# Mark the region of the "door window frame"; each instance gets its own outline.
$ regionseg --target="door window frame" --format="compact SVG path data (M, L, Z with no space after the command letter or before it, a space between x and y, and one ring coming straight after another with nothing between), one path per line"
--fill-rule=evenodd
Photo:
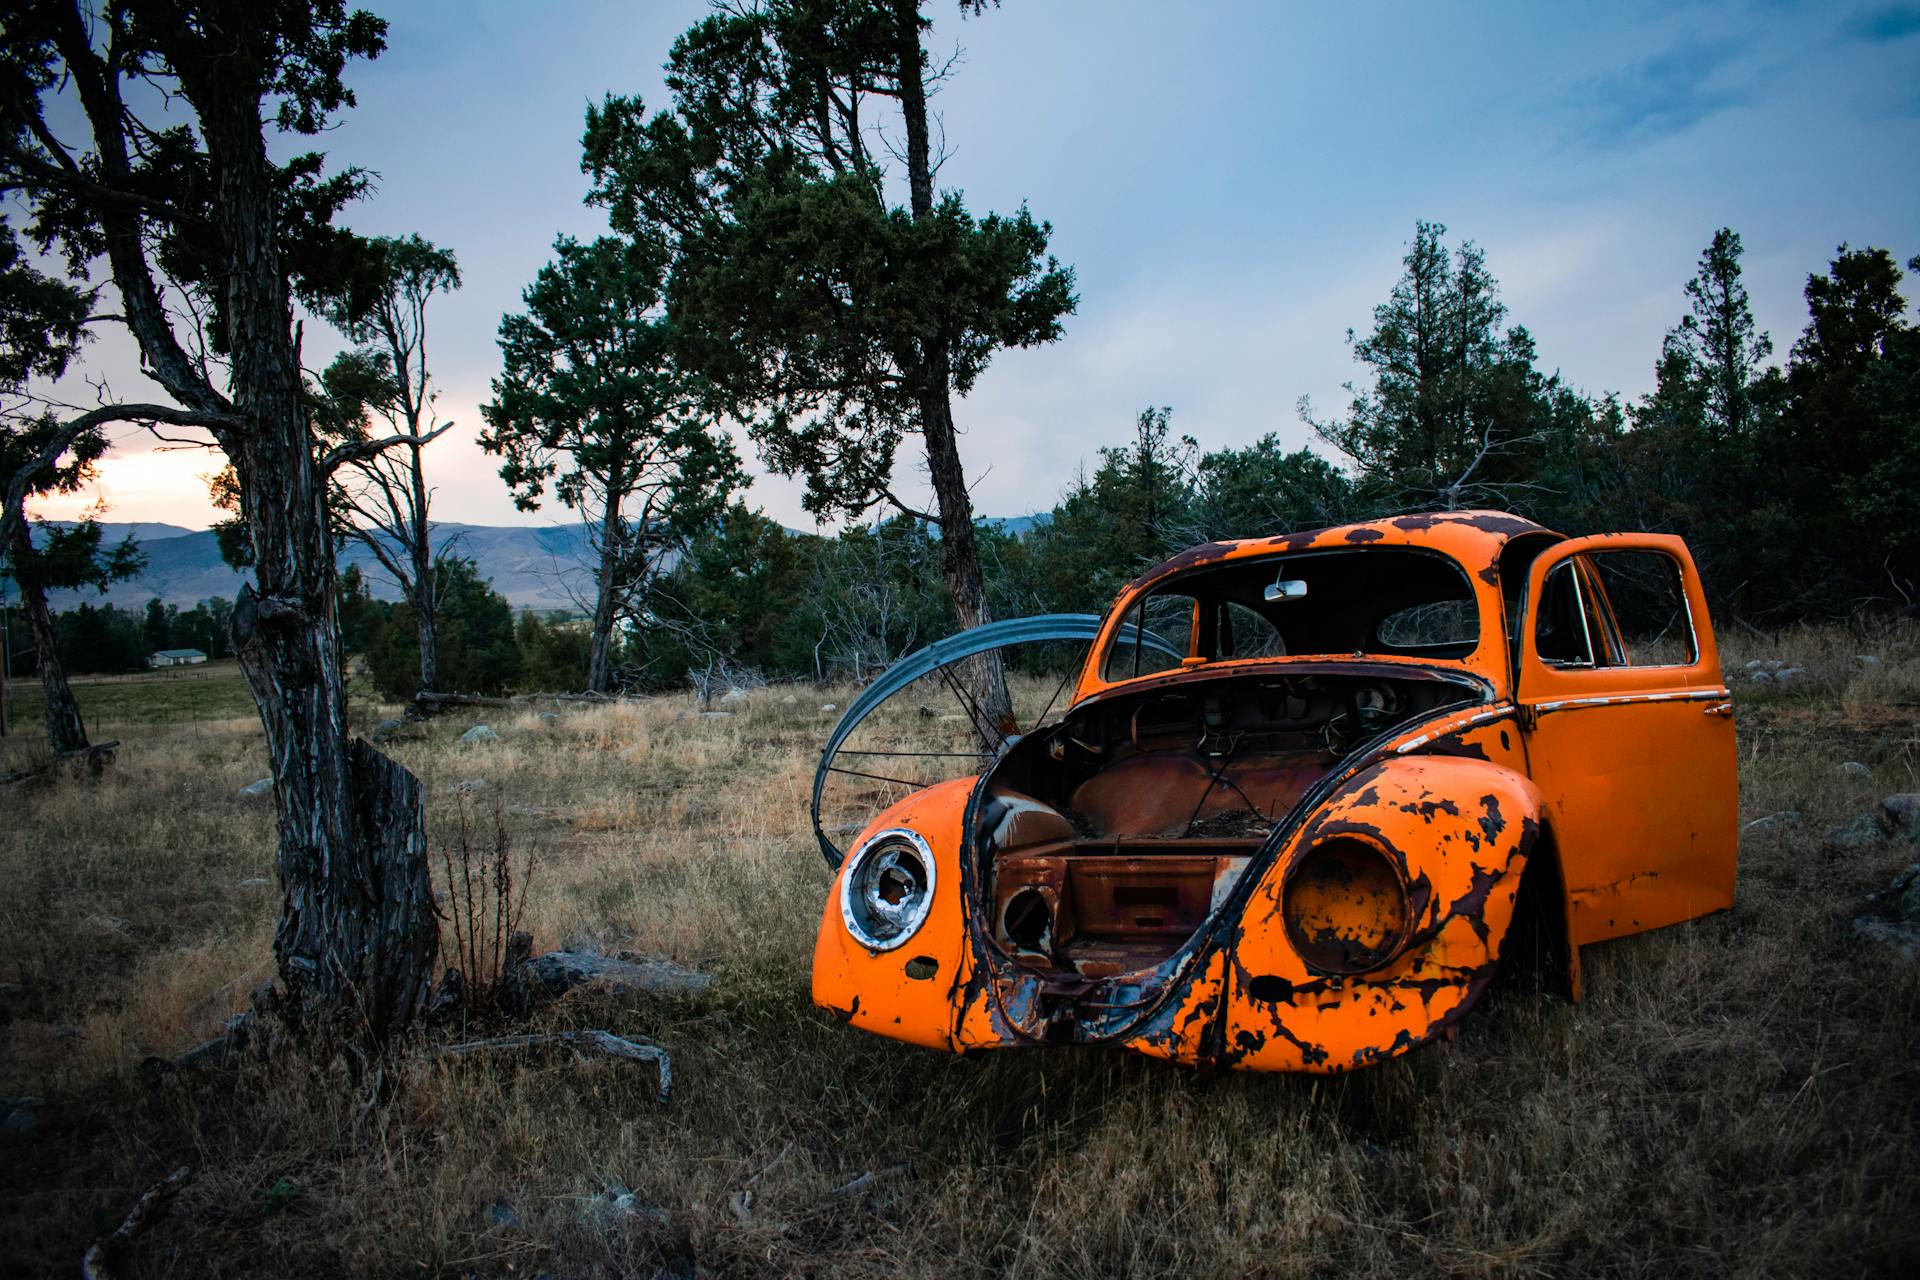
M1542 551L1529 565L1527 585L1522 601L1515 674L1516 696L1527 703L1556 697L1653 690L1725 688L1698 570L1681 538L1656 534L1607 534L1566 540ZM1571 561L1581 592L1593 591L1593 604L1607 616L1612 612L1603 592L1595 589L1598 573L1584 557L1627 551L1664 554L1678 571L1687 624L1692 633L1694 656L1692 663L1645 665L1563 666L1548 664L1537 655L1537 612L1548 573ZM1614 649L1607 627L1618 625L1609 616L1602 624L1601 642Z

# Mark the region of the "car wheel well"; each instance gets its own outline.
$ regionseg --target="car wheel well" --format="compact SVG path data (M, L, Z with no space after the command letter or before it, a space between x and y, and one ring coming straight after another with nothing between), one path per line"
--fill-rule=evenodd
M1578 996L1577 957L1569 943L1565 884L1557 847L1550 827L1543 826L1529 854L1517 895L1514 915L1501 948L1500 966L1505 982L1519 982L1535 989L1549 989L1576 1000Z

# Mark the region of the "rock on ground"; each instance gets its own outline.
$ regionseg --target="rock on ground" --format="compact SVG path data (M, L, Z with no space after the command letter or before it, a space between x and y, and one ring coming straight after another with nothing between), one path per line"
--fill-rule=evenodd
M1896 956L1909 962L1920 963L1920 862L1908 866L1894 878L1888 891L1871 895L1866 910L1852 920L1852 934L1861 942L1888 949Z
M473 726L460 736L459 742L463 745L472 745L497 743L501 740L498 734L490 726L482 724Z
M1920 792L1895 794L1885 797L1880 804L1879 819L1882 826L1889 834L1920 844Z
M1876 816L1872 814L1864 814L1829 829L1826 835L1828 842L1846 851L1857 852L1876 846L1886 840L1886 834Z

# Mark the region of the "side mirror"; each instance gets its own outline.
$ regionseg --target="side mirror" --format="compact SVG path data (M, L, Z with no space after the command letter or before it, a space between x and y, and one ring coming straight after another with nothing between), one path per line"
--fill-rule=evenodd
M1305 598L1308 593L1308 584L1305 580L1281 579L1265 587L1264 598L1269 604Z

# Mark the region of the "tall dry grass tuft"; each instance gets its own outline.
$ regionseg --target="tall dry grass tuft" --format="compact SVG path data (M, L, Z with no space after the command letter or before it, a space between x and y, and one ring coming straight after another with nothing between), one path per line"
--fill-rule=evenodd
M496 795L492 808L493 841L489 847L478 842L470 792L463 786L457 792L458 838L441 846L446 887L441 891L449 909L441 913L442 929L441 958L449 957L444 937L450 930L454 943L451 953L466 1010L490 1010L496 1006L509 983L513 938L523 922L535 864L535 848L529 844L515 875L512 839L506 827L503 804Z

